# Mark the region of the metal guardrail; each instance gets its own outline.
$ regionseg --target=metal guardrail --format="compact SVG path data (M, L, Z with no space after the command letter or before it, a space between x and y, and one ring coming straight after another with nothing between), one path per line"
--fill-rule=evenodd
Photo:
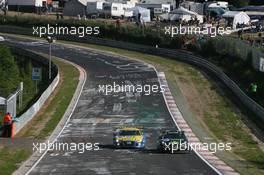
M100 38L87 37L81 38L73 36L58 36L57 38L59 39L71 41L81 42L94 44L112 47L145 53L171 58L180 61L200 67L205 70L209 71L212 75L216 77L227 87L231 90L231 91L241 102L244 105L251 111L260 119L264 122L264 108L257 103L245 94L234 81L229 78L222 70L210 62L200 57L196 56L189 52L185 51L175 50L160 48L153 47L149 46L130 43L120 41L116 41ZM11 26L0 26L0 32L13 33L17 34L32 35L31 29L24 28Z
M157 55L170 58L190 64L197 66L205 70L209 71L212 75L216 77L227 87L231 90L231 91L241 102L244 105L251 111L260 119L264 122L264 108L257 103L243 92L238 85L225 74L220 68L208 61L200 57L196 56L189 52L185 51L166 49L162 48L158 48L142 45L135 44L109 40L97 38L88 38L84 41L88 43L113 47L145 53L151 54L153 55ZM80 39L76 40L72 38L69 39L61 37L61 39L75 41L73 40L80 42Z
M58 67L54 64L52 64L52 71L55 78L53 80L46 90L45 90L34 104L24 113L20 116L19 115L18 121L16 124L15 130L15 134L19 132L37 113L49 97L56 87L59 81L60 77ZM14 47L11 46L11 52L19 56L29 57L34 60L48 66L49 62L47 59L35 53L22 49Z

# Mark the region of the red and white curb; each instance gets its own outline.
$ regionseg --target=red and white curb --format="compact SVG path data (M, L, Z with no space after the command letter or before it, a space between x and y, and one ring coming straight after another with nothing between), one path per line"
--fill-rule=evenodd
M162 85L165 90L165 92L163 92L163 95L169 111L175 123L180 130L184 131L189 142L189 144L202 144L196 135L194 134L192 130L184 119L176 104L169 88L168 85L165 75L163 72L157 72L160 85ZM236 171L221 160L214 154L208 150L204 150L200 149L202 150L194 150L198 156L202 159L219 174L228 175L240 175Z

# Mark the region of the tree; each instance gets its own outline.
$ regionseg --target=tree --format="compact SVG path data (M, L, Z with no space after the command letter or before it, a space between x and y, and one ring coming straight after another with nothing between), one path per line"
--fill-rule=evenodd
M0 88L0 96L2 96L6 97L16 89L19 83L19 70L17 65L12 55L10 50L7 46L1 45L0 46Z

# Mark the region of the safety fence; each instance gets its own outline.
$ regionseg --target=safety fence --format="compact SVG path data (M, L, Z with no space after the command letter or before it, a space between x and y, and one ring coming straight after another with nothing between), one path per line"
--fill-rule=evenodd
M190 52L180 50L176 50L160 48L153 47L149 46L130 43L120 41L116 41L100 38L88 37L80 38L76 36L58 36L57 39L72 41L87 43L100 45L118 48L145 53L171 58L180 61L193 65L197 66L209 72L210 72L211 76L217 77L238 99L244 105L252 112L261 120L264 121L264 108L257 103L245 94L236 83L229 78L222 70L210 62L198 56L194 55ZM31 29L24 28L11 26L3 26L3 28L1 24L0 32L13 33L17 34L32 35Z
M49 97L56 87L58 83L60 78L59 73L58 67L54 64L52 62L52 69L53 77L55 77L52 81L50 85L48 87L41 95L35 103L25 112L18 118L18 122L16 122L15 134L19 132L37 113ZM18 56L21 56L30 58L38 62L39 62L45 66L46 64L48 67L49 63L49 60L48 60L42 56L32 52L12 46L11 49L12 53L13 53Z

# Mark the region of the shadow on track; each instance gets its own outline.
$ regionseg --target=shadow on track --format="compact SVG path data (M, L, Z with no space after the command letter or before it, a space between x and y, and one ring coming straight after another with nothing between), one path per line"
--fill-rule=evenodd
M141 149L135 148L116 148L114 145L110 144L106 144L104 145L102 144L98 146L102 149L118 150L128 150L138 152L144 154L173 154L168 151L162 151L155 148L145 148ZM188 154L191 152L189 151L179 151L177 152L172 153L174 154Z

